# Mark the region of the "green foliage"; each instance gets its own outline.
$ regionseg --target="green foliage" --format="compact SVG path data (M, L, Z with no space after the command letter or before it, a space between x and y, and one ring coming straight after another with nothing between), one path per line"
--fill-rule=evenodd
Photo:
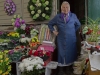
M99 26L100 27L99 25L100 19L98 19L94 20L88 17L87 21L87 25L84 27L88 26L87 27L92 30L92 33L89 35L88 36L87 40L93 42L98 42L100 34L98 33L100 30Z
M49 20L52 12L52 1L54 0L31 0L28 2L28 6L27 7L31 17L32 17L32 19L36 21L40 21Z

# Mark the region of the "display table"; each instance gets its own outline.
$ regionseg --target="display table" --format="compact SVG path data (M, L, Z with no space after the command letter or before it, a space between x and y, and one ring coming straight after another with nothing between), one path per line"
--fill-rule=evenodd
M95 71L91 71L91 68L89 64L89 68L88 75L100 75L100 70Z

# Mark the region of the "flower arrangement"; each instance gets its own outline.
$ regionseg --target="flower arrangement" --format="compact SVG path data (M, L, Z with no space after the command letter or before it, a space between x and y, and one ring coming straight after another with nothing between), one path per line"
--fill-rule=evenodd
M9 59L13 61L19 61L21 59L22 55L23 55L21 51L9 50L8 55Z
M11 19L12 23L13 27L14 25L14 30L20 34L25 34L25 30L26 26L25 21L19 16L21 15L14 15L13 19Z
M28 10L30 14L30 16L31 16L33 20L38 21L42 21L51 19L50 18L50 17L52 10L52 1L54 0L30 0L28 3Z
M31 38L37 36L39 32L38 31L37 29L33 29L30 31L31 37Z
M31 40L31 38L25 37L24 38L20 38L19 41L21 45L25 45L25 46L29 45L29 44Z
M9 15L13 15L14 14L16 10L16 6L14 2L11 0L6 0L4 4L4 9L8 16Z
M37 36L36 36L32 38L31 39L31 40L29 44L29 45L31 48L36 50L37 48L40 44L40 43Z
M44 71L43 67L44 63L42 59L39 57L31 57L23 59L21 63L20 63L18 67L19 67L19 68L22 73L22 75L42 75L40 74L44 73Z
M8 32L6 32L0 31L0 38L4 39L8 37L7 36Z
M10 63L11 61L8 57L8 55L7 57L8 51L6 50L4 51L0 51L0 75L9 75L10 71L11 71L11 67Z
M83 30L82 30L84 35L85 33L86 35L86 40L89 42L98 42L99 41L100 31L99 21L100 21L99 19L93 20L90 18L88 18L88 25L84 26Z
M15 32L10 32L6 35L9 37L14 37L19 38L19 33Z
M50 57L51 53L50 51L44 50L38 50L40 51L37 50L33 51L35 50L30 50L29 53L29 55L37 56L42 58L44 61L48 59Z

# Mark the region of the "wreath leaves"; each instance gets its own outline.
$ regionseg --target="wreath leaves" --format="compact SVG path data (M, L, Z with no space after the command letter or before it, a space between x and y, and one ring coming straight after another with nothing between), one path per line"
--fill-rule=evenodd
M32 19L36 21L40 21L49 20L52 12L52 0L31 0L28 2L28 6L27 7L31 17L32 17Z

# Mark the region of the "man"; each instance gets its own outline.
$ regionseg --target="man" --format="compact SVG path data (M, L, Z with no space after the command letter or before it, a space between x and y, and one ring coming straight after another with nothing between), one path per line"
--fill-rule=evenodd
M61 13L57 14L48 24L48 26L51 31L52 32L57 36L57 40L58 56L58 64L59 62L58 67L59 69L58 74L59 75L66 75L66 74L68 75L69 70L70 67L77 58L77 48L76 43L77 39L76 36L76 32L80 27L81 25L76 15L75 14L70 12L70 4L66 1L64 1L61 5ZM56 31L53 26L56 25L58 30ZM64 67L66 67L66 71L64 73ZM69 74L70 75L71 75L71 73Z

